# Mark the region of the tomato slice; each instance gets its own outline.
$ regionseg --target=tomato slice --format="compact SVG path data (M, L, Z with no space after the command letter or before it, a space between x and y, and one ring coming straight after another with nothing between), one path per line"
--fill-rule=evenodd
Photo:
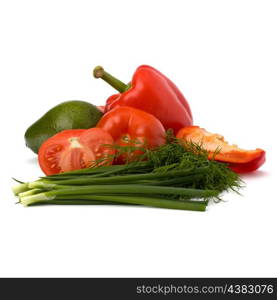
M208 151L210 160L212 158L218 161L226 162L229 166L232 169L236 172L241 173L253 171L259 168L265 161L265 151L261 149L249 150L242 149L235 145L230 145L226 140L225 142L224 137L218 134L211 133L202 128L198 126L190 126L181 129L177 134L177 138L187 141L191 141L195 143L199 144Z
M110 147L105 146L105 144L113 144L113 139L109 133L99 128L81 129L65 130L51 137L43 143L39 150L38 157L39 163L42 170L46 175L50 175L90 167L98 159L103 158L103 163L108 163L107 159L108 155L114 154L114 150Z

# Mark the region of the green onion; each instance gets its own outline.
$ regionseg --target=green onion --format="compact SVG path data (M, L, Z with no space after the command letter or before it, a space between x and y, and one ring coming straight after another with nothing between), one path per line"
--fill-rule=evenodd
M68 204L67 200L72 200L71 204L87 204L94 204L94 201L106 201L103 203L109 202L129 204L134 204L147 206L152 207L174 209L186 210L201 211L205 211L208 202L197 202L177 200L173 200L158 198L148 197L127 196L123 196L107 195L103 196L95 195L79 195L76 197L70 196L64 199L64 196L53 198L53 196L49 196L49 192L36 195L22 198L21 203L25 206L37 204L41 204L45 203L49 204L53 203L54 204L61 203ZM91 203L87 200L93 201ZM88 202L84 202L85 199Z
M200 168L196 171L191 169L175 171L160 173L155 173L155 172L143 174L133 175L121 175L109 177L103 177L97 178L89 176L83 176L76 178L71 179L59 180L58 184L65 185L73 185L96 184L112 184L130 182L153 179L157 180L165 178L170 178L181 177L190 174L194 174L204 172L208 168ZM48 182L51 188L51 181ZM47 184L47 180L42 181ZM35 187L39 187L39 185Z

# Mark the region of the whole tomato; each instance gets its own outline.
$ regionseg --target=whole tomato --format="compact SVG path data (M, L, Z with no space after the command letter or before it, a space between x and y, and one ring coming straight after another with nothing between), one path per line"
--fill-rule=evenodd
M160 146L166 142L166 133L164 128L160 121L157 118L150 114L141 110L125 106L121 106L114 109L106 113L100 120L97 125L98 128L102 128L112 136L114 140L115 144L122 146L130 145L139 147L142 146L146 148L151 149ZM135 155L139 153L139 151L132 153Z

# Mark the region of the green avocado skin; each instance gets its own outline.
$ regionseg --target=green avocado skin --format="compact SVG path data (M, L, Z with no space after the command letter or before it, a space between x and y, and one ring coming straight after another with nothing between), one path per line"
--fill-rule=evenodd
M68 129L86 129L90 128L95 127L98 122L103 115L103 113L95 106L90 103L83 101L73 100L61 103L51 109L46 113L38 120L27 129L25 133L25 140L26 146L32 150L33 152L38 153L40 147L43 142L52 136L61 131Z

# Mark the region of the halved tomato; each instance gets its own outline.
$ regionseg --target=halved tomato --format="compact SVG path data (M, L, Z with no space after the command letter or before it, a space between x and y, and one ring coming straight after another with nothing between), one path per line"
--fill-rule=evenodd
M105 146L105 144L113 144L113 139L109 133L99 128L81 129L65 130L51 137L43 143L39 150L38 157L39 163L42 170L46 175L50 175L90 167L97 159L104 158L103 163L107 162L108 155L114 154L114 150L110 147Z

